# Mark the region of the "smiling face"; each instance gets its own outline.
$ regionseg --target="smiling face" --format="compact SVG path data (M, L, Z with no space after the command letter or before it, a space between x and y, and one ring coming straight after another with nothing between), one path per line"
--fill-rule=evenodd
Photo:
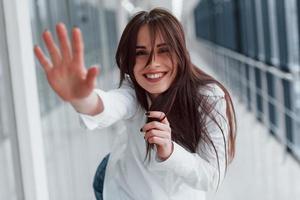
M146 91L147 91L152 99L156 98L160 94L164 92L169 88L176 76L177 70L177 62L174 58L172 63L172 57L175 58L170 51L170 47L166 44L160 34L156 34L155 42L153 49L153 55L148 65L147 63L152 50L150 33L149 30L148 25L143 25L140 29L137 36L136 53L136 60L133 71L136 80L139 85Z

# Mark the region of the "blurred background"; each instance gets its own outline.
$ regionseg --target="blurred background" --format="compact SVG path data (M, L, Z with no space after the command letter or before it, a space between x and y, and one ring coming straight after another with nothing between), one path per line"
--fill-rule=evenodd
M300 200L300 78L299 53L300 1L293 0L134 0L0 0L0 200L78 200L95 199L92 188L93 175L100 161L110 150L112 138L118 134L123 126L119 123L103 130L87 131L80 127L78 116L71 106L57 97L49 86L42 69L33 55L33 44L39 44L44 48L40 35L46 28L53 32L57 22L64 22L70 30L73 26L80 27L84 35L85 46L86 66L97 64L101 66L101 73L98 79L98 86L105 90L117 87L118 79L118 71L114 59L116 48L123 29L130 18L137 11L150 9L159 6L170 10L183 24L192 60L197 66L213 75L229 89L233 97L237 115L238 126L237 149L235 160L229 168L226 179L217 193L208 194L208 199L227 200Z

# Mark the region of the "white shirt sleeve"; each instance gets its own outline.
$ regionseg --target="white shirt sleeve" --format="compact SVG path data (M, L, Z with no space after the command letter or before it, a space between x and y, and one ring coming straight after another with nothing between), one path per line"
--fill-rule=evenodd
M173 151L171 155L168 159L164 161L159 161L157 154L155 161L151 165L151 169L164 171L164 170L173 172L178 176L182 178L185 183L194 188L205 191L216 189L218 185L219 177L218 162L215 155L213 151L208 153L211 159L204 159L200 152L195 153L191 153L177 143L173 142L174 146ZM225 163L226 163L224 139L221 131L217 125L213 122L208 121L208 131L215 146L218 153L220 170L220 184L222 181L226 170ZM221 126L224 132L225 140L227 142L227 135L228 130L226 116L226 103L223 91L218 91L212 98L218 101L215 108L217 112L216 119Z
M109 126L120 120L124 119L128 119L134 116L137 110L137 102L135 92L133 88L130 85L128 81L124 81L120 88L111 90L106 92L99 89L95 89L94 92L100 97L102 101L104 106L104 110L100 114L93 116L88 115L79 113L79 118L81 126L88 129L92 130L96 128L104 128Z

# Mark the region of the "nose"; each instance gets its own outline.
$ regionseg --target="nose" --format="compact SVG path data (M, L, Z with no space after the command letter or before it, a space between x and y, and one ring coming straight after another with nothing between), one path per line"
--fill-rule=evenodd
M153 54L148 65L146 66L151 68L153 68L151 67L156 68L160 66L160 65L157 59L156 60L156 56L154 52Z

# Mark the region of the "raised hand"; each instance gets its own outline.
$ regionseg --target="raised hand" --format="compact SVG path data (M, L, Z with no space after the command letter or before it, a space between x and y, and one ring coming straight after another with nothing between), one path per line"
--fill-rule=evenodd
M72 28L72 43L70 43L66 27L63 23L56 24L56 31L58 36L59 42L59 48L55 43L51 34L47 29L42 35L51 59L50 61L45 55L39 46L34 46L34 51L36 56L43 67L50 85L57 94L64 100L69 102L79 100L89 96L92 92L96 84L96 77L98 73L98 67L92 67L87 70L84 65L84 46L80 29L78 28Z

